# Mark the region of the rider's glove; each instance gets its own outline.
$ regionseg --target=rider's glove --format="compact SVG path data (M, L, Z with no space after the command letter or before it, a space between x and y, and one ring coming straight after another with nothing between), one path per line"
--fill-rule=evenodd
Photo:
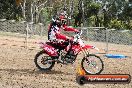
M67 40L65 41L73 42L73 39L75 38L71 37L67 37Z
M80 33L80 31L76 29L74 30L76 30L75 33L76 34Z

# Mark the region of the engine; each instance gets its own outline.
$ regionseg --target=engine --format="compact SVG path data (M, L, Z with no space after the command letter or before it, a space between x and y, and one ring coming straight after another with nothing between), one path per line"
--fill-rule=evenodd
M76 57L76 54L75 56L74 51L69 51L65 56L65 60L69 63L73 63L75 61Z
M66 63L64 62L69 63L73 63L75 61L76 57L76 55L74 55L74 51L69 51L68 53L64 50L63 49L60 53L61 61L62 63Z

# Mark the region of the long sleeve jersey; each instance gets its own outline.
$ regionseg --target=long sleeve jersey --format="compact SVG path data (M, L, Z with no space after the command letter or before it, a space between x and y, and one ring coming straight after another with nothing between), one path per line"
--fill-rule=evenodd
M59 40L57 39L61 40L59 39L63 40L67 40L68 38L68 37L60 33L60 30L63 29L65 31L69 31L78 32L78 30L74 28L69 27L65 25L61 26L57 26L56 23L51 23L49 27L48 34L48 40L52 41L55 40Z

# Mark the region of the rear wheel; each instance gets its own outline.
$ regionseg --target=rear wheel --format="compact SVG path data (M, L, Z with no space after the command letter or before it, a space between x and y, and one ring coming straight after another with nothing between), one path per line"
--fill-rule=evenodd
M93 54L89 54L88 56L83 58L81 62L81 66L83 70L84 70L86 74L99 74L103 71L104 67L103 61L102 61L100 57Z
M43 51L38 52L35 57L34 61L37 68L41 70L46 71L50 70L54 67L55 63L56 62L52 60L54 59L48 55L42 50Z

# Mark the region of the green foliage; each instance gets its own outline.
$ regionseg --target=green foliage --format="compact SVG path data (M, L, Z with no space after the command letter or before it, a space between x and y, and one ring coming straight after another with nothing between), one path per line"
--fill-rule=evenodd
M103 26L111 28L122 29L132 29L132 2L127 2L124 0L99 0L103 2L95 2L94 0L73 0L74 1L73 6L73 12L72 16L71 25L74 24L75 18L78 14L78 13L84 9L84 13L84 17L88 25L86 26ZM71 0L27 0L26 7L26 15L29 19L29 21L31 17L30 8L30 4L34 2L36 2L36 5L40 6L39 5L48 1L43 7L40 8L38 8L42 10L39 13L40 17L41 16L39 20L46 25L50 22L52 17L57 14L57 12L64 8L65 5L67 9L67 13L70 15L71 14L69 8L70 10L70 2ZM22 18L22 10L21 8L16 6L15 0L1 0L0 3L0 19L5 18L11 20L9 19L21 20ZM103 11L103 6L106 4L106 6L107 11ZM84 2L84 8L82 7L78 7L80 6L82 1ZM108 2L107 5L106 2L107 2ZM82 22L84 21L83 19Z
M123 15L126 17L131 17L132 19L132 4L128 3L125 5L125 7L123 11Z
M124 27L123 23L119 20L118 19L114 19L110 21L110 28L120 29L124 28Z
M88 7L90 13L91 12L93 14L98 13L98 12L101 7L101 5L97 3L93 3L95 2L91 3L90 3Z
M1 0L0 5L0 19L5 18L9 20L11 19L15 19L17 20L20 19L18 18L22 16L21 13L21 8L17 7L15 1L16 0Z
M50 17L48 12L51 11L47 8L43 8L41 11L41 20L40 18L41 22L41 23L46 24L50 23L49 22Z

